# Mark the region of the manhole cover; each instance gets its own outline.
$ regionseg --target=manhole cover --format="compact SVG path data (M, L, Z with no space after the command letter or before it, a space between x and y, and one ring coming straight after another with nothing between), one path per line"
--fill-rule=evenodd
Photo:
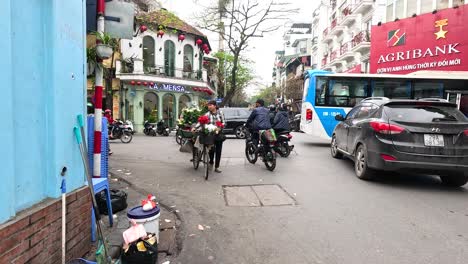
M223 186L224 195L226 203L229 206L274 206L295 205L295 200L282 188L278 185L274 184L268 184L264 185L235 185Z

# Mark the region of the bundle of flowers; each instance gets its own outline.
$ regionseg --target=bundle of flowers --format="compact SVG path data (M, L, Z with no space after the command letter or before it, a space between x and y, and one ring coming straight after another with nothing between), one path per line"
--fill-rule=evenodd
M198 118L204 114L203 110L202 110L197 107L193 107L191 108L187 108L183 109L181 118L178 121L178 125L181 127L190 127L198 122Z

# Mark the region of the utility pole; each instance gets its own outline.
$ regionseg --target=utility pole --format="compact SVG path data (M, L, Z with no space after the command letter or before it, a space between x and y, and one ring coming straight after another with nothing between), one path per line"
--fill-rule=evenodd
M102 105L103 83L103 69L102 60L99 58L98 62L100 66L96 67L95 72L95 98L94 125L94 138L93 169L93 177L97 178L101 177L101 152L102 120ZM97 0L97 32L102 35L104 32L105 16L104 18L105 8L105 0Z

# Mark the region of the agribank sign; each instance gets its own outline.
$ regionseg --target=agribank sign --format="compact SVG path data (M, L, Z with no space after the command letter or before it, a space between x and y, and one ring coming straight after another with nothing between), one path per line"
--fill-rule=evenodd
M431 13L387 23L377 26L372 26L371 39L370 73L388 73L403 74L423 70L435 70L468 71L468 32L464 29L464 25L468 25L468 5L463 5L456 9L452 8L439 11L434 14Z

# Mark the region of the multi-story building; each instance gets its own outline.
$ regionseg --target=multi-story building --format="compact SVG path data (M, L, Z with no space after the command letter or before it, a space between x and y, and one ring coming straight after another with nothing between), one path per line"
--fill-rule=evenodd
M468 20L468 1L458 0L394 0L386 2L384 22L372 27L371 66L370 73L385 73L404 74L419 71L468 71L468 38L465 31Z
M284 99L299 100L302 98L301 85L302 73L305 68L310 66L312 47L312 34L311 23L294 23L289 27L288 27L283 36L283 50L276 52L275 62L273 70L273 77L275 85L279 88L280 93L278 96Z
M151 115L155 115L158 120L164 119L169 126L174 127L183 107L198 104L199 98L210 99L215 93L215 82L212 78L212 67L217 61L205 56L210 53L211 49L209 42L206 36L198 30L180 19L165 9L160 9L155 11L141 14L136 17L139 24L147 26L148 30L130 40L121 40L121 47L122 59L117 62L116 75L121 81L121 102L123 118L133 120L136 131L142 131L144 120L148 119Z
M331 0L320 5L313 15L313 30L316 43L313 55L313 63L319 68L336 72L369 72L370 42L370 38L371 26L377 24L382 18L384 5L383 1L365 0Z

